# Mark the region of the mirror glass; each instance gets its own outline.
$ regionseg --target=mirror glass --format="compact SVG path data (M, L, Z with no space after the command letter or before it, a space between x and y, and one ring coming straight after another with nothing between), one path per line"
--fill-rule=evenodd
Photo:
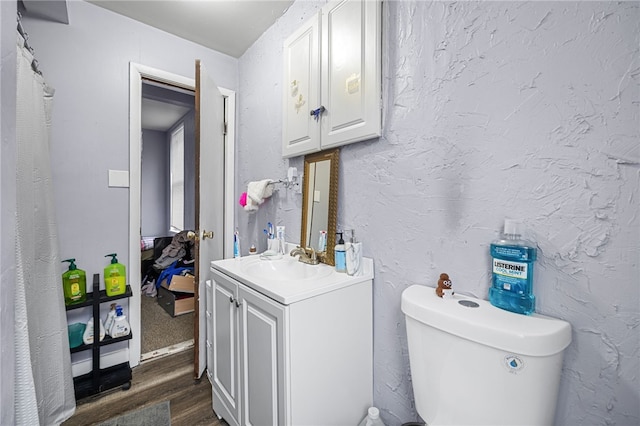
M339 149L333 149L305 156L302 216L301 246L307 248L314 248L320 261L330 265L334 265L334 251L336 232L338 185ZM321 234L324 230L326 237L325 247L321 247Z

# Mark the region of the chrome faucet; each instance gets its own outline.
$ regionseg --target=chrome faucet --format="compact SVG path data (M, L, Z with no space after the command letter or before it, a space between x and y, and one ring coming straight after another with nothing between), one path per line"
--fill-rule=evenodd
M291 251L290 255L295 257L297 255L299 256L298 260L303 263L311 265L315 265L319 264L315 250L311 248L306 249L301 247L297 247ZM308 249L311 253L309 256Z

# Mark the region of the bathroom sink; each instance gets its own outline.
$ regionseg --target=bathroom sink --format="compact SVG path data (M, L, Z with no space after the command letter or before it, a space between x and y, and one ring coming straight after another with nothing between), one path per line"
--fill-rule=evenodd
M285 257L277 260L265 259L258 259L247 264L243 268L244 273L255 278L268 280L287 281L295 281L321 278L330 274L333 270L332 268L322 264L318 265L309 265L298 261L294 258Z

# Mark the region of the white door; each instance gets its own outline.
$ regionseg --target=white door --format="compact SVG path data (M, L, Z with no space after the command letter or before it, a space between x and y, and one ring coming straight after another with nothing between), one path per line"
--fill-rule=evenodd
M224 132L223 97L214 81L206 72L201 60L196 60L196 85L195 118L196 160L196 186L195 191L196 227L198 234L195 245L196 253L195 279L198 284L195 288L195 315L197 319L194 332L194 377L200 378L206 367L206 317L205 312L206 280L208 280L210 261L223 259L223 219L222 208L224 200Z

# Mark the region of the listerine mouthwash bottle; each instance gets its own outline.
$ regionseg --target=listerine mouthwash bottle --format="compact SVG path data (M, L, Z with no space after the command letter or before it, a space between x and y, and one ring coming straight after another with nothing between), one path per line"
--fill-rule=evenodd
M535 244L522 239L521 234L522 224L518 221L505 218L504 227L504 233L499 240L493 242L490 246L492 261L492 285L489 291L489 300L492 305L502 309L517 313L529 315L535 312L535 297L533 293L533 279L534 265L537 255Z

